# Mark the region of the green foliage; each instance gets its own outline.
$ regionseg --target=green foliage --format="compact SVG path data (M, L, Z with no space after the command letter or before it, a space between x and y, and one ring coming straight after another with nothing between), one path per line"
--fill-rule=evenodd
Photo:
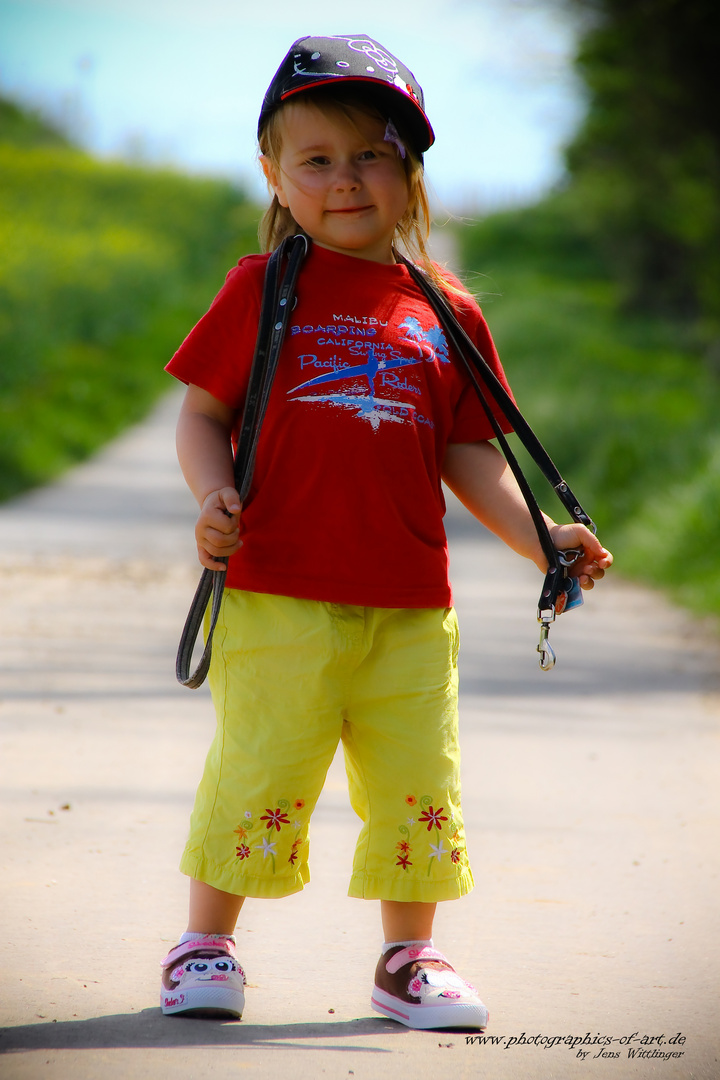
M575 6L591 10L594 17L577 56L577 68L587 88L589 108L585 122L569 148L567 158L577 194L582 196L589 225L610 259L620 288L620 300L627 309L669 314L695 324L696 330L707 342L720 335L720 117L716 73L720 31L720 7L715 0L574 0Z
M6 102L0 115L0 314L0 499L52 477L143 414L169 381L162 367L222 284L224 272L241 255L256 248L256 211L231 184L95 161L68 146L49 145L30 117L26 126ZM20 130L19 147L9 140Z
M626 314L620 304L620 292L585 233L574 193L565 193L533 208L494 216L458 235L467 281L478 293L520 406L588 512L597 520L601 537L615 551L619 572L669 588L680 601L699 612L720 612L720 569L714 548L714 531L720 516L720 384L707 367L699 363L683 325L658 316ZM533 467L527 467L547 512L557 514L559 505Z
M61 146L68 147L69 143L65 135L38 115L8 100L0 98L0 143L7 143L20 147L29 147L46 146L57 147Z

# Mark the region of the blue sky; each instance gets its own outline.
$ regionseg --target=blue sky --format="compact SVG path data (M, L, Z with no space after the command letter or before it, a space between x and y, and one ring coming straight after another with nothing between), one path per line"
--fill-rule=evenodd
M308 34L363 33L380 41L412 69L422 85L437 141L426 157L427 174L439 205L453 211L534 199L558 179L562 171L560 149L582 116L582 98L569 66L577 33L559 0L367 0L355 10L334 0L101 0L0 0L0 92L30 101L73 122L89 149L106 156L130 155L241 180L257 195L263 192L255 159L255 125L262 96L277 66L295 38Z

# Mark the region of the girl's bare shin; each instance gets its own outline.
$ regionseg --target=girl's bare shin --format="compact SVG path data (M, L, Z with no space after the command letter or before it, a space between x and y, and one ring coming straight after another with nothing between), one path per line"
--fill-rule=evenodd
M244 897L224 892L198 880L191 879L188 927L188 932L207 934L234 934L238 916L244 902Z

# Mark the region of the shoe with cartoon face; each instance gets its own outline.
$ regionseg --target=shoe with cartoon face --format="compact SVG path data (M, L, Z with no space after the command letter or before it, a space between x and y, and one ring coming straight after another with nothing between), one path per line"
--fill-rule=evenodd
M199 935L195 939L184 942L173 949L163 961L163 975L161 991L161 1010L166 1015L189 1015L239 1019L243 1015L245 974L236 957L234 949L234 938L224 935Z
M441 952L429 947L398 947L381 956L377 967L371 1003L373 1010L412 1028L427 1029L483 1030L488 1021L488 1010L478 996L474 987L459 976Z

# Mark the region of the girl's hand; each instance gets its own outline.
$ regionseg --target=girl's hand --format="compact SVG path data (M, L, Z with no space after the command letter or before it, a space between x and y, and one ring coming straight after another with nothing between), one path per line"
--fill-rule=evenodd
M595 535L585 526L575 523L571 524L555 524L550 527L550 535L556 549L563 550L582 547L584 553L571 568L572 577L577 577L582 589L589 590L593 588L596 580L603 579L606 570L613 564L613 555L603 547Z
M230 486L209 493L204 500L195 528L195 533L199 561L205 567L211 570L226 570L226 564L217 560L219 556L227 557L235 553L243 544L239 537L239 521L242 508L237 491Z

